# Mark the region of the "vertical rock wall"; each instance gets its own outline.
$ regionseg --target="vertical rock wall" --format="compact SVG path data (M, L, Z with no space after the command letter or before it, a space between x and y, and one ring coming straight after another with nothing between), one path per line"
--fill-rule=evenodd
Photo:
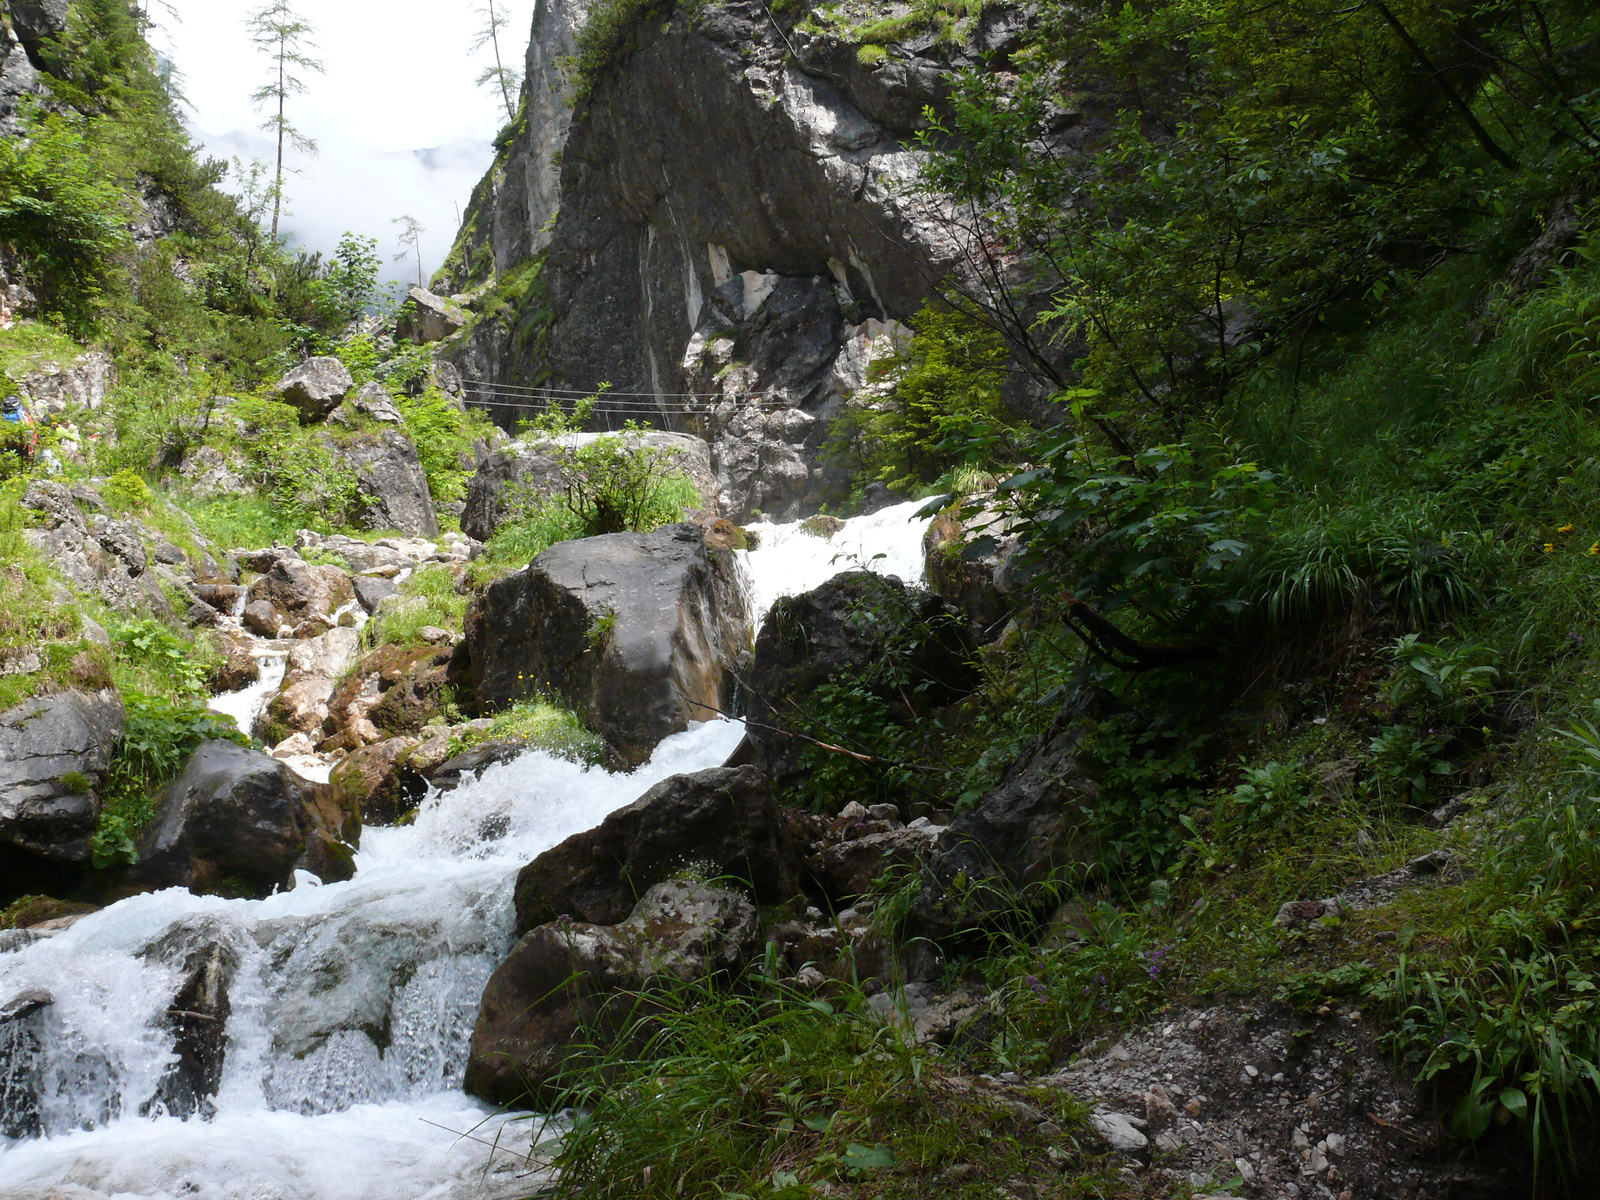
M724 512L799 516L846 486L825 464L827 425L865 378L870 360L904 343L903 326L961 259L941 205L915 191L920 159L910 140L925 105L943 100L954 69L976 60L929 37L868 68L839 39L780 31L762 3L735 0L650 16L635 29L632 53L598 78L576 111L556 63L572 50L592 0L541 0L534 23L524 101L528 119L473 201L450 286L509 270L543 252L536 330L525 315L481 322L448 351L466 379L491 387L552 384L587 391L609 382L615 411L651 409L659 426L697 432L712 442ZM974 40L1000 36L980 23Z

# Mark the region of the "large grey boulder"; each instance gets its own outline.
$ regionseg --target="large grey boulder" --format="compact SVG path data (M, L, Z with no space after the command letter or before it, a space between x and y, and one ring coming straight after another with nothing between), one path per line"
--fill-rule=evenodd
M280 399L298 409L302 423L312 423L324 419L337 407L353 387L353 380L343 363L335 357L316 357L303 362L282 377L274 387Z
M499 1104L553 1098L562 1073L586 1055L585 1042L622 1035L633 1004L631 994L659 982L696 980L712 972L736 970L750 960L760 944L756 908L742 895L696 883L669 880L649 888L627 919L610 927L562 919L527 932L487 984L472 1037L464 1083L466 1091Z
M92 351L76 357L68 364L50 363L22 376L17 387L28 399L35 415L60 414L70 407L97 409L103 404L106 394L119 381L114 359L104 351Z
M46 860L78 864L88 862L101 807L100 791L116 744L123 731L125 715L121 699L113 689L93 693L75 690L35 698L0 714L0 843Z
M369 530L395 530L409 537L433 538L439 534L437 515L415 444L400 429L386 429L379 432L360 434L340 442L337 455L356 473L360 525Z
M516 519L518 512L541 501L565 495L566 477L561 455L593 444L603 437L618 437L630 446L646 446L670 458L672 468L690 478L707 508L715 509L718 486L707 441L693 435L653 430L626 434L579 433L556 438L530 438L514 441L482 458L469 485L461 522L462 532L480 541L487 541L503 521Z
M972 809L959 815L943 833L937 850L923 863L921 892L912 912L920 932L933 936L953 935L991 921L1031 902L1027 890L1059 872L1071 873L1095 861L1099 852L1098 839L1083 810L1098 797L1098 784L1078 755L1083 726L1066 712L1046 734L1032 742L997 785L984 795Z
M135 889L181 886L196 892L264 896L288 884L297 868L306 870L328 882L350 878L354 871L353 854L360 837L360 812L339 807L329 786L308 782L274 758L228 741L202 741L183 773L162 792L154 819L138 844L138 861L118 881Z
M395 335L396 340L423 344L441 341L461 329L466 324L466 315L451 301L418 287L409 290L397 316Z
M572 836L535 859L520 871L514 893L519 933L563 916L599 925L616 924L630 911L642 891L692 865L713 874L746 880L761 903L778 904L793 898L799 891L798 862L807 845L785 809L774 800L759 769L748 766L710 769L672 777L652 787L635 802L609 815L598 827Z
M970 692L980 679L973 662L975 648L962 619L937 596L891 578L860 570L842 573L808 593L778 599L762 624L748 680L749 737L758 760L781 790L803 776L806 741L790 734L808 718L810 699L820 685L848 677L874 686L889 704L889 713L897 719L939 708Z
M750 645L751 615L742 572L732 552L708 544L702 528L680 523L646 534L623 533L559 543L540 554L526 569L493 583L470 604L465 621L471 680L479 705L491 709L542 693L560 695L629 762L643 761L660 740L727 709L732 694L727 677L737 656Z

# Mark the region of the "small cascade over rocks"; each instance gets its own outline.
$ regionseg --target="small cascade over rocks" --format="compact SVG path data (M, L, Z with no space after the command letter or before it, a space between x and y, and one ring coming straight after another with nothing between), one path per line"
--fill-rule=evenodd
M518 871L540 853L597 824L668 777L722 764L744 736L741 723L716 719L669 737L632 773L612 773L534 751L491 765L446 793L431 789L410 826L366 829L351 880L325 885L299 871L293 888L255 901L194 894L180 888L134 896L50 932L0 933L0 1195L12 1198L137 1196L205 1200L264 1197L321 1200L493 1199L535 1192L546 1177L515 1148L527 1146L527 1132L461 1092L469 1042L486 983L515 943L513 891ZM918 580L924 522L909 503L847 522L825 539L791 526L758 526L759 547L745 555L758 621L777 596L815 587L838 571L861 566ZM285 645L259 641L264 679L216 702L244 725L258 717L280 680Z

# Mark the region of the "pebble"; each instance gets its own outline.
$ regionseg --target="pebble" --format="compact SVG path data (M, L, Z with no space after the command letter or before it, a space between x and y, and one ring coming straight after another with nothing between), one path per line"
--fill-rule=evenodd
M1090 1123L1097 1133L1115 1150L1126 1153L1141 1150L1148 1146L1148 1139L1138 1126L1145 1124L1142 1120L1120 1113L1107 1111L1090 1114Z
M1259 1077L1260 1072L1254 1065L1246 1065L1244 1068L1245 1073L1253 1080Z

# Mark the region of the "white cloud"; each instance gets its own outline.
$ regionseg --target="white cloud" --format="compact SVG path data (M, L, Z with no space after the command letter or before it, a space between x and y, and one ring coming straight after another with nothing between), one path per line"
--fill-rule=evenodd
M408 213L423 223L424 274L431 273L448 251L471 190L492 160L492 138L507 117L497 94L474 86L490 52L471 53L470 46L480 22L477 0L325 0L320 4L300 0L300 12L316 27L314 55L325 62L326 73L307 75L308 94L291 100L289 119L321 145L317 158L290 154L289 163L299 172L286 185L292 214L282 225L298 244L330 253L344 229L377 238L386 260L397 252L395 218ZM172 0L181 20L166 19L151 41L175 63L190 109L191 134L215 157L271 160L275 151L249 96L267 77L267 62L249 41L244 21L261 0ZM520 66L525 51L534 0L495 0L510 20L501 53ZM395 277L415 276L415 260L391 266Z

